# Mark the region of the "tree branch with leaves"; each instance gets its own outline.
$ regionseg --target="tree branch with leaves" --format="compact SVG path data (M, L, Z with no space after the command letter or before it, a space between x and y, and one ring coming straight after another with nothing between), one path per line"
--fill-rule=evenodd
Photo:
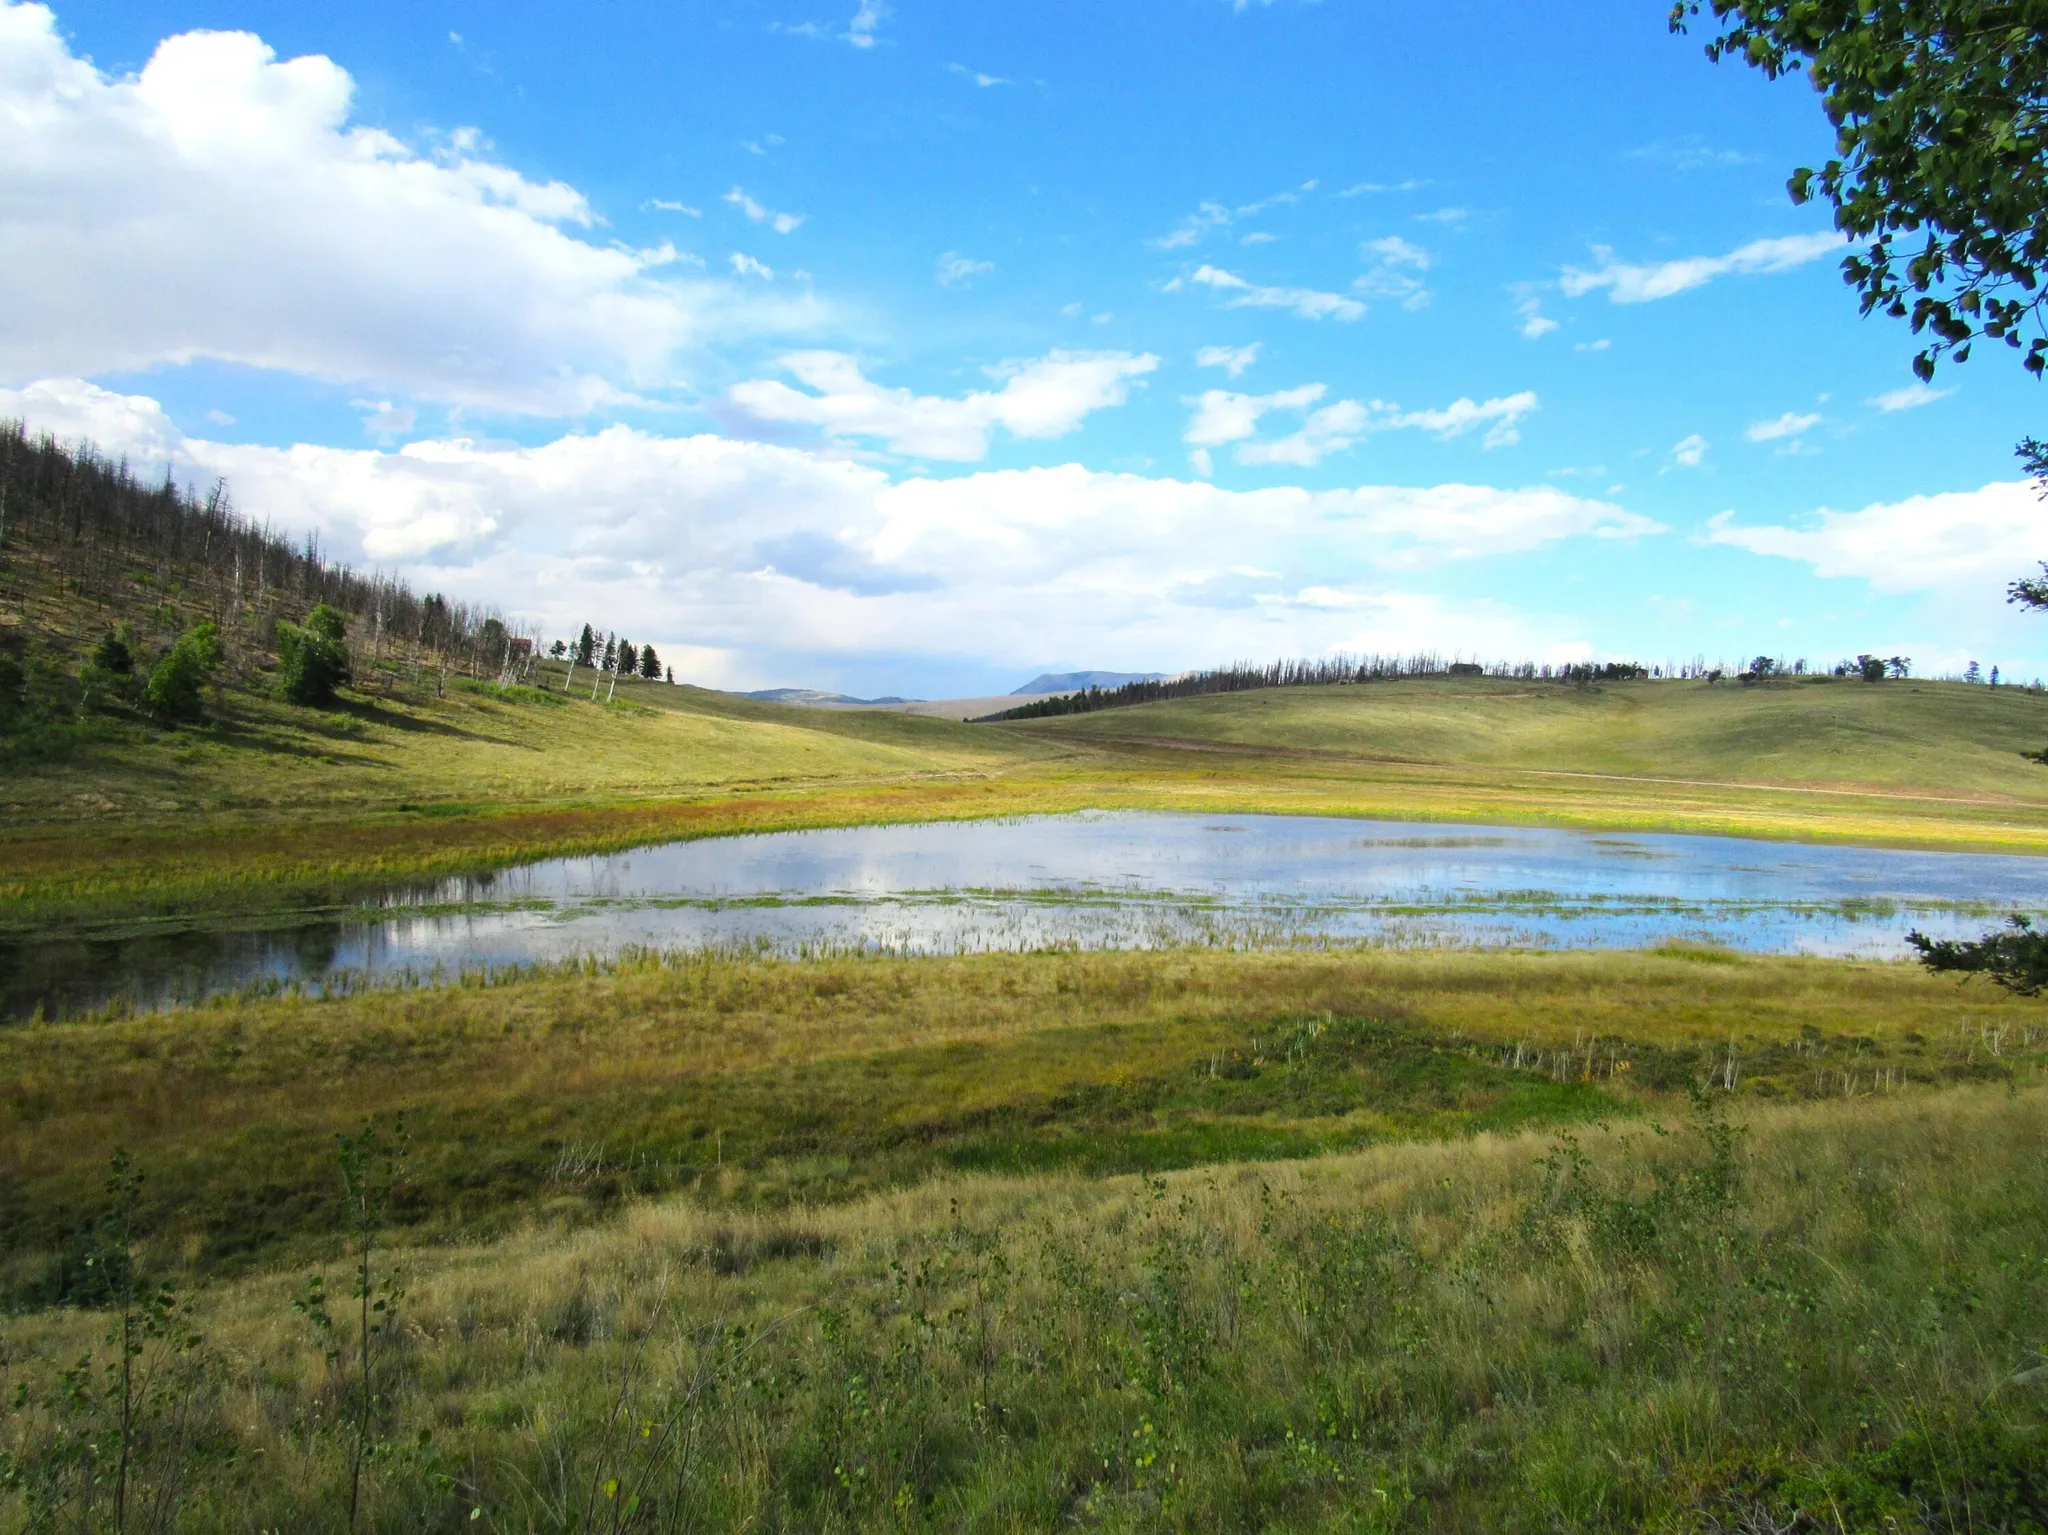
M1794 201L1831 203L1837 229L1856 246L1842 263L1844 279L1859 292L1862 311L1906 319L1925 342L1912 361L1916 376L1929 380L1943 355L1963 362L1979 339L2005 342L2038 377L2048 365L2048 285L2048 0L1676 0L1669 23L1679 33L1707 11L1719 29L1705 46L1709 60L1739 59L1773 79L1804 71L1836 131L1835 155L1820 166L1795 169L1786 185Z

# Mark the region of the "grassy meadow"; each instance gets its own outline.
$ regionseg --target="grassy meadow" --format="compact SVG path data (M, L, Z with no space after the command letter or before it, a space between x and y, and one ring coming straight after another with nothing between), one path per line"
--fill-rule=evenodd
M280 995L0 1027L0 1531L1382 1531L1963 1532L2048 1531L2048 1019L2039 1002L1894 963L1756 957L1675 945L1647 952L1269 951L1048 952L932 958L649 954L327 997ZM0 934L11 941L334 911L383 883L677 838L793 827L1109 808L1296 813L1706 833L2048 853L2048 696L1937 682L1536 684L1451 678L1236 694L1000 726L779 707L667 684L503 686L373 653L331 709L273 699L260 648L276 594L230 614L236 648L202 722L169 727L116 704L0 741ZM25 561L9 541L0 647L51 700L113 617L132 617L147 654L224 600L158 563Z

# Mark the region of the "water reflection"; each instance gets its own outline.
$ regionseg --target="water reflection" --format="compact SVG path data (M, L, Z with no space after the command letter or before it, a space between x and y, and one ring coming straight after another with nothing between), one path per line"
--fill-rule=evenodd
M258 985L434 973L610 953L629 946L688 947L761 941L785 950L821 946L948 952L1039 947L1378 942L1405 945L1643 946L1681 938L1767 951L1896 956L1908 926L1944 935L1975 932L1998 913L2048 908L2048 860L1758 842L1738 839L1479 827L1427 831L1409 823L1261 816L1208 817L1135 812L766 834L663 845L611 856L552 860L494 874L394 889L338 921L200 930L124 940L60 940L0 947L0 1004L9 1018L64 1015L123 998L151 1007Z

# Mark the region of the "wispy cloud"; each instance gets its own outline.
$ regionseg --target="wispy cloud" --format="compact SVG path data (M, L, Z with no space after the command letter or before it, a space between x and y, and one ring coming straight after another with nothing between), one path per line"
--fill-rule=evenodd
M948 71L971 80L977 87L986 88L1014 84L1011 79L994 75L971 69L959 63L952 63L947 66Z
M1736 166L1752 163L1754 157L1735 150L1713 146L1700 135L1690 134L1676 139L1661 141L1625 151L1623 158L1654 163L1667 168L1683 171Z
M1318 382L1261 396L1212 389L1188 402L1194 409L1182 441L1201 452L1235 442L1234 458L1241 464L1313 467L1324 458L1347 449L1371 433L1417 429L1447 441L1486 427L1484 446L1490 449L1519 441L1518 421L1539 408L1538 396L1531 390L1478 403L1465 397L1439 409L1405 410L1394 402L1342 400L1322 406L1328 386ZM1262 420L1273 413L1304 413L1301 425L1292 433L1273 439L1255 440Z
M1409 179L1395 183L1359 182L1345 188L1335 194L1341 198L1351 198L1361 196L1408 193L1422 189L1434 184L1426 179Z
M778 234L790 234L805 222L805 215L774 211L764 206L747 194L736 185L722 200L740 209L752 223L767 223Z
M1893 413L1927 406L1955 393L1956 388L1935 389L1923 383L1916 382L1872 397L1867 403L1884 413Z
M1680 468L1692 469L1701 467L1710 444L1703 435L1695 433L1687 436L1674 445L1670 451L1670 465Z
M1797 437L1821 422L1822 416L1817 413L1798 413L1788 412L1777 418L1753 423L1745 430L1745 436L1750 442L1762 443Z
M1238 377L1255 362L1263 344L1255 342L1241 347L1210 345L1201 347L1195 355L1197 365L1203 367L1222 367L1232 379Z
M1231 295L1224 302L1224 308L1269 308L1286 310L1303 319L1318 320L1330 318L1348 322L1363 318L1367 307L1356 299L1336 293L1297 287L1257 285L1230 271L1203 264L1185 281ZM1167 292L1183 287L1183 279L1175 278L1166 285Z
M1167 250L1188 248L1198 244L1212 232L1228 228L1238 221L1255 217L1273 208L1299 203L1304 196L1317 188L1320 181L1312 178L1299 185L1235 207L1206 199L1171 232L1150 242L1154 249ZM1244 243L1263 243L1274 237L1256 232L1244 237Z
M729 255L729 262L734 274L743 277L751 276L769 280L773 280L774 272L770 267L751 255L736 252Z
M1471 216L1468 209L1452 206L1414 215L1417 221L1434 223L1451 226L1465 222Z
M1196 245L1212 230L1228 226L1233 216L1230 209L1220 204L1205 201L1177 227L1166 235L1151 242L1155 249L1166 250L1186 248Z
M1516 299L1515 312L1520 321L1519 332L1525 339L1536 340L1560 328L1559 322L1545 315L1538 285L1526 283L1513 284L1510 290Z
M1520 440L1518 422L1541 407L1535 391L1523 391L1477 403L1464 397L1439 410L1402 411L1393 405L1385 406L1385 425L1391 429L1419 428L1443 440L1455 438L1483 426L1487 427L1482 446L1491 449L1514 444Z
M955 251L947 251L936 258L935 277L940 285L949 287L969 285L974 277L994 271L994 262L968 258Z
M1427 251L1397 235L1365 242L1361 255L1370 265L1368 270L1353 282L1354 290L1372 296L1385 297L1400 301L1405 308L1418 309L1429 304L1431 295L1419 274L1430 270L1433 261Z
M651 209L674 213L695 218L702 217L702 210L679 201L657 198L651 198L641 205L643 210Z
M1617 262L1607 247L1594 248L1599 265L1591 269L1566 267L1558 282L1566 296L1577 297L1605 288L1612 302L1626 304L1659 300L1699 287L1722 276L1774 273L1796 268L1840 249L1844 242L1838 234L1818 233L1755 240L1723 256L1699 256L1646 265Z

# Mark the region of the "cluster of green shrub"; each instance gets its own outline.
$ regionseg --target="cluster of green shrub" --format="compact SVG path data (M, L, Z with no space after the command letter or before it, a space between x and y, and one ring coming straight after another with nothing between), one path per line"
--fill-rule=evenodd
M184 630L148 666L130 624L103 632L73 676L40 640L11 651L0 648L0 734L12 738L15 750L46 751L67 746L77 739L81 722L94 715L126 708L168 725L202 722L226 655L217 625L202 621ZM274 692L287 703L321 708L333 704L338 687L353 679L345 639L345 617L323 603L313 608L304 625L279 622Z

